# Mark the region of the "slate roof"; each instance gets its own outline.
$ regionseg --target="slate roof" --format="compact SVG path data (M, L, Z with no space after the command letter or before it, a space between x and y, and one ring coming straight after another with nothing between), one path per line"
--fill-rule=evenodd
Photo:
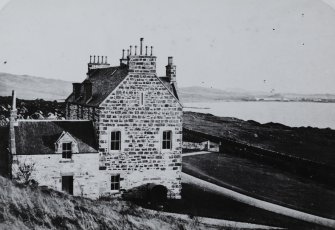
M82 84L81 96L75 101L73 91L70 95L65 101L79 104L83 104L98 107L108 95L125 79L128 74L128 69L117 66L119 67L112 67L97 69L90 70L89 75L89 79L92 83L92 99L87 102L84 99L84 95L83 86Z
M94 69L89 71L89 79L92 83L92 99L85 102L83 82L81 89L81 96L75 101L73 91L70 95L65 101L73 103L98 107L113 90L127 77L128 73L128 69L124 67L118 66L116 67L111 67L98 69ZM168 77L158 77L161 81L177 99L179 99L177 89L175 85L171 84Z
M168 77L159 77L159 78L163 83L175 97L179 100L177 89L175 85L170 83L170 81Z
M98 146L96 138L95 131L92 121L72 121L74 120L66 121L53 121L43 120L35 121L24 120L18 122L18 126L15 127L16 151L18 155L48 154L55 154L55 143L61 135L63 131L65 131L71 134L73 138L77 141L79 153L93 153L98 152Z

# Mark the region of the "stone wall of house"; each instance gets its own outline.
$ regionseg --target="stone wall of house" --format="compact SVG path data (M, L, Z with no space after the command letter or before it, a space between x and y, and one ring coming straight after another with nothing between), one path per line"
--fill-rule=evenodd
M67 103L66 108L66 119L69 120L91 120L94 122L98 120L99 116L99 109L95 107L89 106L85 106L77 104Z
M152 56L131 56L129 62L129 74L126 78L104 101L99 107L92 110L81 105L71 104L67 104L67 119L88 119L93 120L96 128L99 139L99 148L100 160L99 164L100 174L99 178L100 189L99 191L100 195L108 195L116 193L111 190L111 176L120 174L120 191L129 190L148 184L156 184L164 185L168 190L168 198L180 198L181 186L181 162L182 140L182 106L178 101L160 81L156 76L156 57ZM121 151L110 150L111 131L121 131ZM172 146L171 150L162 150L162 134L164 130L168 130L172 132ZM141 103L141 97L143 97L143 103Z
M71 159L63 159L61 154L28 155L13 155L13 165L12 170L13 174L13 178L17 177L18 166L25 164L29 165L33 164L34 165L31 178L38 182L42 186L47 186L58 191L62 191L62 176L73 176L73 195L78 196L82 196L94 199L99 197L99 159L99 153L88 154L73 154Z
M99 144L101 177L100 194L108 194L114 192L110 190L110 177L114 174L120 174L120 186L121 190L127 190L141 186L145 184L160 184L165 186L168 190L168 198L180 198L181 184L181 161L182 139L182 107L177 100L160 81L155 75L155 59L148 57L134 57L130 62L130 73L126 78L104 101L100 106L101 111L100 120L98 124ZM110 133L113 131L121 131L121 151L110 151ZM172 150L162 150L162 134L164 130L168 130L172 131ZM141 106L141 94L143 93L143 104Z

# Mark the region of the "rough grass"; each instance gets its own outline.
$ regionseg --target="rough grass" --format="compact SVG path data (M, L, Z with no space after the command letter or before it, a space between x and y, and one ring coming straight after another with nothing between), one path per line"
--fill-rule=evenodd
M48 189L36 188L28 187L17 184L3 177L0 177L0 229L84 229L180 229L194 229L193 223L166 215L156 211L152 211L141 208L128 202L119 200L103 201L96 201L79 197L75 197ZM198 224L197 229L205 229L209 226L202 226Z
M286 155L308 160L331 166L333 167L335 163L335 156L334 152L335 142L335 130L306 127L295 128L286 126L281 124L273 123L261 124L254 121L244 121L236 118L218 117L210 114L206 114L191 112L184 112L183 127L195 131L208 134L219 137L227 138L234 141L247 144L264 149L282 153ZM183 133L186 138L187 134Z

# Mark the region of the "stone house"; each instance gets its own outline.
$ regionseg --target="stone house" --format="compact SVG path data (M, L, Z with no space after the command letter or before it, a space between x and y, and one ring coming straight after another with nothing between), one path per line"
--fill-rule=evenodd
M62 121L48 120L16 120L15 100L13 100L13 109L11 113L9 132L10 140L10 154L12 161L12 176L15 177L20 171L20 165L33 164L34 168L32 176L40 185L45 185L58 190L62 190L72 194L95 198L102 196L118 195L132 191L154 190L162 196L179 199L181 190L181 172L182 128L183 108L178 96L176 80L176 67L173 63L172 57L168 57L168 63L166 67L166 76L158 77L156 73L156 58L153 54L153 47L148 51L148 47L143 47L143 38L138 51L136 46L127 50L127 54L123 51L119 66L112 67L107 62L107 57L91 56L86 79L80 83L73 83L73 91L66 100L66 120Z

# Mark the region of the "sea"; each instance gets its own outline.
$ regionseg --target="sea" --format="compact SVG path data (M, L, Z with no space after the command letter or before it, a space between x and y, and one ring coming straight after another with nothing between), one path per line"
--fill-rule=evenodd
M233 117L245 120L253 120L263 124L270 122L279 123L293 127L305 127L330 128L335 130L335 103L302 102L263 102L249 101L247 102L243 101L238 102L234 101L220 101L218 102L200 102L184 103L184 111L191 111L203 113L209 113L217 116L226 117Z

